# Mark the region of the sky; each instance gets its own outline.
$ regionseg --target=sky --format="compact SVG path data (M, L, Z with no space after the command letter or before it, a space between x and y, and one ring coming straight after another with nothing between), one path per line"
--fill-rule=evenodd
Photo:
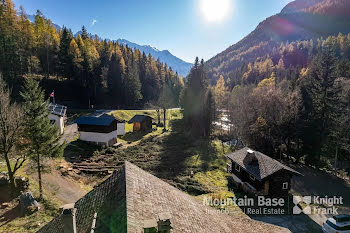
M48 18L58 25L70 28L74 32L79 31L84 24L87 28L88 32L99 35L101 38L116 39L122 38L141 45L150 45L161 50L168 50L174 55L188 62L193 62L196 56L207 60L234 44L253 31L258 24L266 18L280 12L285 5L292 0L98 0L13 0L17 8L22 5L28 14L35 14L37 8Z

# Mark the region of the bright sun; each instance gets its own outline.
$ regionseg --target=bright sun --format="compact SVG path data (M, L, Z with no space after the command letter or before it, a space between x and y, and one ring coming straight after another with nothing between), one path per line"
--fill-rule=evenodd
M220 22L224 20L227 16L230 10L231 4L230 5L231 0L200 0L200 8L201 12L204 16L208 22Z

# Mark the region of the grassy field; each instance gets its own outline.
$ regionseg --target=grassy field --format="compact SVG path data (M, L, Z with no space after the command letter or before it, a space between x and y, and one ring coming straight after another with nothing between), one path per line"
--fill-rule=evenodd
M119 142L120 142L125 145L136 145L142 139L145 137L151 136L153 135L157 135L161 133L163 129L162 127L154 127L154 131L152 133L138 132L133 132L133 124L128 124L127 122L134 116L138 114L145 115L152 117L154 123L158 121L158 119L156 110L116 110L118 111L113 111L111 114L120 119L126 121L125 128L125 130L126 134L122 136L119 137ZM171 125L169 122L173 120L182 118L182 115L179 109L172 109L167 111L166 115L167 119L167 129L171 130ZM163 114L161 111L160 120L163 124Z
M145 170L164 180L174 186L190 194L196 196L200 201L206 196L212 195L215 198L225 198L232 197L236 194L229 190L226 169L226 161L223 155L230 152L230 148L224 145L218 140L193 139L183 127L180 120L176 119L171 121L170 126L170 131L163 133L161 128L151 133L140 136L137 132L134 136L137 140L130 147L117 149L109 148L99 151L98 158L104 158L104 162L108 164L119 163L126 160L135 164ZM237 207L238 214L242 214L239 208Z

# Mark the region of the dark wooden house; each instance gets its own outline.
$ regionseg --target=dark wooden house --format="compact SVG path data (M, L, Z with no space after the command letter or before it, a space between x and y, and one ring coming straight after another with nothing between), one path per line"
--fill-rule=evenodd
M151 131L152 129L152 122L153 118L149 116L145 115L136 115L131 119L130 119L128 123L131 124L133 124L133 130L134 132L141 131Z
M87 116L83 116L78 118L75 122L78 126L79 138L80 140L96 144L101 145L111 146L117 143L117 136L118 124L124 122L111 115L105 113L97 112Z
M252 193L273 196L287 196L291 186L291 179L293 175L301 175L300 173L262 153L246 147L231 154L225 155L230 161L227 165L228 172L231 173L231 177L235 183L246 191Z

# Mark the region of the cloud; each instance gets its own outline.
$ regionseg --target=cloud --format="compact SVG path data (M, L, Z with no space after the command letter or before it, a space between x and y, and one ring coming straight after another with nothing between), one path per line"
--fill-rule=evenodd
M97 22L96 18L95 20L94 18L91 23L91 26L94 26Z

